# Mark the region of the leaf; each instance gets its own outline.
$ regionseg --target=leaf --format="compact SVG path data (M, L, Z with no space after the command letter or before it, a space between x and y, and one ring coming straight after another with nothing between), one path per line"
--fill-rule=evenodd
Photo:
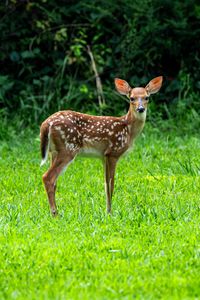
M18 62L20 60L20 56L18 52L14 51L10 53L10 57L11 61L16 62Z
M34 52L32 51L23 51L22 53L21 51L21 56L23 59L30 58L34 58L35 56Z

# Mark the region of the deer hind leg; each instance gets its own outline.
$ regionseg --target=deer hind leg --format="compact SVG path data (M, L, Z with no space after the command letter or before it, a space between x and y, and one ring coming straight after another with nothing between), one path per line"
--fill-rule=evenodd
M54 153L52 156L52 160L51 165L48 171L42 177L46 192L47 192L48 199L52 215L55 216L57 215L57 209L55 201L56 182L58 177L68 164L73 160L75 155L61 152L57 154Z
M57 151L54 151L50 153L50 166L52 166L57 156ZM54 196L55 194L57 185L57 181L55 181L54 188Z
M107 213L111 213L111 205L112 197L114 189L114 178L117 161L118 159L114 157L105 156L104 168L105 172L105 185L106 199L107 209Z

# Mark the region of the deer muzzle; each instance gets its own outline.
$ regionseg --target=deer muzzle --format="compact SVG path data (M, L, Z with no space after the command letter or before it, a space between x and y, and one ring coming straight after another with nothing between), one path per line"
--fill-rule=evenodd
M143 106L139 106L137 109L137 112L142 113L146 110L145 109Z

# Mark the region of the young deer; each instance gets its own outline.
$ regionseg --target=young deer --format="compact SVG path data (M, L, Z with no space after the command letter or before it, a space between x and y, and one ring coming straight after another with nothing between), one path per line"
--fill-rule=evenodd
M132 145L137 135L141 132L145 123L148 100L150 95L158 92L162 84L162 75L150 81L145 88L141 87L131 88L126 81L119 79L115 79L115 85L117 90L120 94L125 95L130 99L130 105L128 113L122 117L102 116L94 116L68 110L66 111L60 111L52 115L42 123L40 132L42 161L40 165L43 165L47 159L48 153L51 153L51 165L49 169L43 176L43 181L47 194L50 206L51 212L53 216L57 215L57 210L55 200L56 182L59 175L75 157L78 154L101 157L103 160L105 171L105 186L107 205L107 212L111 213L111 203L114 187L114 178L117 161Z

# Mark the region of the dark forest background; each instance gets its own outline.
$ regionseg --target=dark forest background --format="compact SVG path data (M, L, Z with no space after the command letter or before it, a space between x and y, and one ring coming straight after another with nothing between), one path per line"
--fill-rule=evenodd
M164 84L159 94L153 97L150 107L149 118L152 123L170 119L179 126L191 126L192 130L199 130L200 101L200 3L196 0L181 1L175 0L142 0L102 0L79 0L75 1L49 0L27 1L7 0L0 3L0 119L2 124L7 124L13 120L21 126L38 126L49 114L62 109L71 109L89 113L110 115L111 114L119 115L125 113L128 107L127 101L116 93L114 86L114 78L118 77L127 80L131 86L137 86L146 85L152 78L160 75L164 75ZM95 62L96 67L102 83L104 99L98 100L96 80L87 46L89 46Z

